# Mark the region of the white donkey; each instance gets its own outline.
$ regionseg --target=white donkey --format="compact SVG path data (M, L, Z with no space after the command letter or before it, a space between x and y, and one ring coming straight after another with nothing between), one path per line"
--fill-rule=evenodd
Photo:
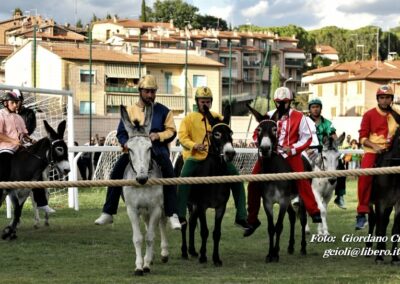
M139 187L131 186L124 186L123 191L128 215L132 225L133 233L133 242L136 254L136 263L135 275L142 275L146 272L150 272L150 266L153 260L153 244L155 236L155 229L159 224L161 239L161 252L162 262L167 262L169 253L166 235L166 218L163 212L163 191L161 185ZM149 136L149 132L151 124L153 108L152 106L146 107L144 125L140 126L138 121L131 122L125 107L121 105L121 117L129 137L127 144L129 155L130 163L127 167L124 174L124 179L135 179L141 184L145 184L149 178L158 178L162 176L159 168L155 161L151 159L151 151L152 143ZM140 215L145 223L147 231L145 235L145 240L146 247L144 259L142 255L143 236L140 228Z
M335 188L337 183L337 177L330 177L328 178L312 178L312 189L317 203L321 213L322 223L318 223L318 234L325 235L329 235L327 221L327 208L328 204L332 197ZM313 171L332 171L337 169L339 160L340 154L338 150L338 146L341 145L345 137L345 133L344 133L335 140L331 138L327 139L323 145L322 152L318 154L314 161L312 161L312 165Z

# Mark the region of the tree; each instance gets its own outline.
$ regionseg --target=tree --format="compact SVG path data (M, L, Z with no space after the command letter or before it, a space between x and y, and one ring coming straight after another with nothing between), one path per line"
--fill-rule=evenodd
M79 20L76 22L76 27L79 28L83 28L82 20L81 19L77 19Z
M141 9L140 21L145 22L149 21L148 20L147 15L147 9L146 9L147 7L145 1L146 0L142 0Z
M91 18L91 23L97 22L99 19L93 12L92 20Z
M192 24L193 28L200 29L204 28L202 27L208 28L212 28L218 30L228 30L228 26L226 21L220 18L215 17L210 15L202 15L198 14L196 18L196 21Z
M112 19L112 18L111 14L107 13L106 18L108 20Z
M155 0L157 1L153 5L153 20L157 22L167 22L172 19L174 22L174 26L175 26L183 30L188 23L195 23L197 17L196 13L200 10L196 7L186 3L181 0L167 0L163 1L159 0Z
M22 17L23 15L23 14L22 10L18 7L14 9L13 16L15 16L18 12Z
M315 66L317 68L323 67L331 65L332 61L330 59L322 57L320 55L316 56L313 60L313 66Z
M275 92L275 90L281 86L281 75L279 67L277 65L273 65L271 75L271 84L270 93L272 97Z

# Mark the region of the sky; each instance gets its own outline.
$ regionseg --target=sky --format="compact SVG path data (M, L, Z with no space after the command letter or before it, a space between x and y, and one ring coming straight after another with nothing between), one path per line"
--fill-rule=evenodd
M293 24L309 30L321 28L325 26L335 26L348 29L356 29L368 25L375 25L387 30L393 27L400 26L400 0L394 0L263 0L186 0L186 2L198 8L200 13L222 18L234 27L243 24L250 24L260 26L282 26ZM0 21L9 19L14 9L18 7L26 14L39 14L45 17L52 18L59 24L70 23L74 25L79 18L84 24L88 23L94 14L98 17L103 18L108 14L117 15L121 18L139 18L141 6L141 0L62 0L3 0L0 9ZM146 4L152 8L153 0L146 0Z

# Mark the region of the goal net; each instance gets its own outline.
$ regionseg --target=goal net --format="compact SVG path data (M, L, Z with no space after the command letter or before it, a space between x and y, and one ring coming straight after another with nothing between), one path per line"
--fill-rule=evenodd
M254 149L244 148L240 147L247 147L244 145L236 145L237 152L233 161L234 165L238 170L240 174L251 174L254 165L257 159L257 152L254 151ZM115 164L118 159L122 154L122 152L102 152L101 154L93 176L93 180L107 180L110 178L110 174ZM112 131L107 135L106 139L105 146L120 146L116 137L116 131ZM171 159L174 163L180 150L175 150L175 147L171 152Z

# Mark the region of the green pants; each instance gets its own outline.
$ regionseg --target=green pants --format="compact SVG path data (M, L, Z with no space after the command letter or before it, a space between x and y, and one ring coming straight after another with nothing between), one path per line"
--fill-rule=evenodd
M235 204L236 210L236 220L247 220L247 213L245 203L246 202L245 197L244 187L242 181L237 183L233 183L230 185ZM178 213L179 217L186 217L186 211L188 199L190 192L190 185L178 185ZM181 172L181 177L188 177L193 176L193 174L201 162L197 160L188 158L185 162ZM232 163L227 163L227 175L239 175L239 173L235 167Z

